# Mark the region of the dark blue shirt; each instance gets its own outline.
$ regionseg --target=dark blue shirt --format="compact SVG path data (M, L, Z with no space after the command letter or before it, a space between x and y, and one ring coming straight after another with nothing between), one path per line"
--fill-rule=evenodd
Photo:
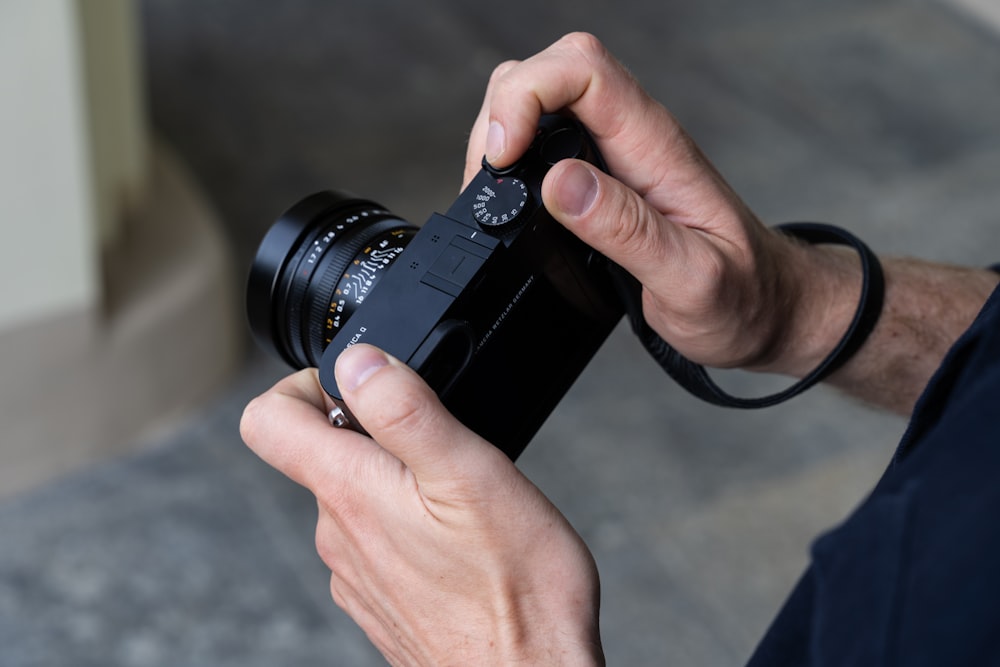
M1000 665L1000 295L1000 288L989 299L974 324L954 345L918 402L910 424L894 458L869 498L839 527L817 539L812 548L812 562L750 660L750 667L789 665L803 666L892 665L919 666Z

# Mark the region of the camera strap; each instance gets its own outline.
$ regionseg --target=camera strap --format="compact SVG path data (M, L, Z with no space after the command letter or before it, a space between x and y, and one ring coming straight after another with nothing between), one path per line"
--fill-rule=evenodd
M802 222L777 225L777 229L786 234L800 239L810 244L835 244L853 247L860 254L862 273L862 285L860 301L851 323L846 332L832 352L810 373L783 391L757 398L744 398L733 396L716 384L704 367L689 360L680 354L649 326L642 313L642 287L634 278L623 271L613 273L633 330L643 345L669 376L693 395L715 405L747 409L769 407L788 400L823 380L846 362L861 346L874 328L881 313L884 297L884 276L879 260L866 244L848 231L828 224Z

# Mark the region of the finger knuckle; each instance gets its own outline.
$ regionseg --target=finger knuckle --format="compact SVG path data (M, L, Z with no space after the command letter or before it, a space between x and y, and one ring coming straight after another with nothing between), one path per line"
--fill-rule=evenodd
M704 248L694 257L695 269L706 288L715 288L724 284L729 270L729 262L726 255L713 246Z
M727 276L729 272L729 267L723 256L717 252L709 252L702 255L699 259L697 271L701 279L701 287L710 300L718 301L729 283Z
M336 574L331 574L330 581L330 590L331 598L337 606L346 611L348 607L348 599L342 591L339 580Z
M340 556L340 551L337 541L324 521L320 520L317 524L314 540L315 548L318 555L324 564L332 570L338 561Z
M508 60L503 62L502 62L495 67L490 77L489 81L490 85L496 85L508 73L518 65L520 61L512 60Z
M578 52L589 60L593 60L603 58L606 53L606 49L601 41L591 33L579 31L566 34L560 41L561 45Z
M260 439L260 433L269 411L268 404L270 401L268 395L263 395L255 398L250 401L244 409L240 421L239 427L241 436L244 442L248 444L256 442Z

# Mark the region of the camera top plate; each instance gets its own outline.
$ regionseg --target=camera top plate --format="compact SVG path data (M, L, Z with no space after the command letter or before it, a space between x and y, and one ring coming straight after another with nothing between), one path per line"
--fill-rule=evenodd
M519 162L500 171L485 165L443 215L435 213L428 219L382 277L378 285L339 330L322 355L319 365L320 383L338 407L338 422L363 430L342 399L334 373L335 360L344 349L362 342L378 347L416 369L460 420L515 459L619 320L623 311L607 274L608 262L552 219L542 204L541 189L544 176L555 163L566 158L583 158L602 168L604 164L583 128L573 119L553 115L542 117L536 138ZM515 399L517 419L498 419L490 407ZM525 381L534 369L545 366L545 380Z

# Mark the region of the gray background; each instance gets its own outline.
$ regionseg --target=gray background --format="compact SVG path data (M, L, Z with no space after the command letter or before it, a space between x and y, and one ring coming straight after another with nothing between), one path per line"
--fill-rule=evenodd
M879 252L977 264L996 261L996 213L1000 199L1000 43L992 31L941 3L899 0L631 2L347 2L145 0L142 6L150 110L157 129L186 160L223 218L242 268L274 216L305 193L334 186L373 198L417 223L451 203L460 183L466 138L491 69L503 59L526 57L572 29L592 30L674 112L753 208L768 222L820 218L860 233ZM603 640L610 665L726 665L744 662L807 561L809 540L847 514L878 477L906 423L820 389L778 408L748 414L712 408L686 395L653 366L624 329L617 331L518 463L566 514L592 548L603 577ZM378 665L384 662L327 596L327 572L313 550L314 501L254 458L240 443L236 427L243 404L285 371L251 349L242 375L204 411L144 452L86 470L0 503L0 665ZM730 381L747 392L761 390L762 379L739 375Z

